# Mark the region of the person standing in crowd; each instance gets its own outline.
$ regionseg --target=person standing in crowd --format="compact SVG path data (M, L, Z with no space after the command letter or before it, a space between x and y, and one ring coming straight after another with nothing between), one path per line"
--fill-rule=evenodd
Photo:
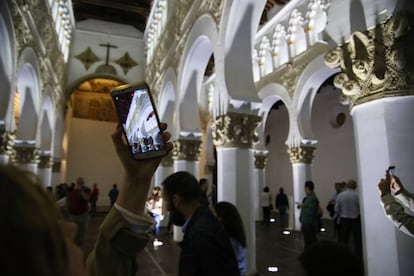
M345 188L346 184L345 182L337 182L334 184L335 192L332 196L326 207L326 209L329 213L329 215L332 219L334 227L334 237L338 236L339 230L339 216L340 215L335 212L335 206L337 198L337 197L341 191L342 192Z
M381 203L384 208L384 211L387 217L399 230L412 237L414 237L414 216L406 212L404 206L414 214L414 195L406 190L403 186L400 179L395 175L389 175L388 171L385 179L381 179L378 185L378 189L380 193L381 197Z
M75 238L75 242L80 246L82 246L84 241L84 237L88 225L89 217L88 213L89 209L89 204L91 193L90 189L85 186L84 179L83 177L78 177L74 189L70 189L67 196L68 214L68 220L73 222L77 224L77 230Z
M181 171L168 176L162 183L163 189L163 196L166 207L170 214L173 225L182 226L183 234L183 239L181 243L181 249L178 275L195 276L203 276L220 275L233 276L240 275L235 255L231 244L230 239L223 226L209 208L202 205L200 200L201 190L198 180L191 174L187 172Z
M313 181L306 181L304 187L306 195L302 203L298 204L298 206L301 210L300 216L301 228L303 234L304 240L305 249L317 241L317 230L319 222L319 211L320 207L318 198L314 192L314 185Z
M288 218L287 213L288 208L289 210L289 203L287 195L284 192L284 190L282 186L279 190L279 192L276 197L275 202L275 207L278 211L281 229L282 231L286 228L288 223L287 222Z
M96 213L96 205L98 198L99 194L99 190L96 183L94 183L93 186L90 198L90 204L91 202L90 211L91 215L97 214Z
M269 189L269 187L265 186L261 194L261 204L262 208L263 218L262 224L265 225L269 226L270 224L270 215L272 207L272 198Z
M157 186L153 188L151 196L148 201L147 204L147 209L150 215L155 221L154 229L153 230L154 238L153 245L156 246L162 246L163 242L159 241L160 224L164 217L164 208L163 199L161 195L161 188Z
M112 207L115 203L118 197L119 191L117 185L118 184L113 184L113 186L111 190L109 191L108 195L110 199L110 206Z
M335 211L339 216L339 242L347 244L350 238L351 233L352 233L354 244L354 249L356 253L360 256L362 256L362 241L361 224L360 211L359 198L358 194L356 190L357 184L355 180L348 180L346 184L346 189L338 195L335 206Z
M247 252L246 248L247 246L246 237L241 217L236 207L231 203L222 201L214 205L214 210L218 218L223 225L227 233L230 237L230 240L237 260L240 273L241 276L245 275L247 271Z

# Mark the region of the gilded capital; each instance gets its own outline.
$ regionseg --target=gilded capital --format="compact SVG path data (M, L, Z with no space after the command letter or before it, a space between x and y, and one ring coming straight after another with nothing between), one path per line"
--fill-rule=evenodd
M14 146L14 154L12 158L13 162L13 163L24 164L38 164L39 162L39 158L40 150L37 148L33 146Z
M199 139L179 139L174 141L173 140L174 147L172 151L174 161L175 160L196 161L198 161L200 152L201 140Z
M12 155L14 142L15 135L14 135L10 132L2 128L0 128L0 155Z
M267 164L268 156L266 155L255 155L255 168L258 169L263 169L265 168Z
M343 71L337 75L334 80L334 84L337 88L342 89L343 94L350 99L351 107L359 104L386 97L410 95L414 95L414 49L412 46L414 43L414 21L413 14L406 12L400 12L394 16L377 24L376 26L363 32L354 32L351 36L350 40L327 53L325 56L325 62L328 66L333 68L340 67Z
M61 170L62 163L60 159L55 159L54 161L53 159L52 166L52 172L55 173L59 173Z
M291 164L297 163L302 163L311 164L314 157L314 155L315 147L309 147L301 146L299 147L291 147L286 151L289 153Z
M53 162L53 160L51 156L49 155L40 155L39 157L38 168L43 169L52 168Z
M261 121L261 117L255 115L251 115L239 113L235 113L229 112L229 113L216 117L212 124L212 127L214 143L217 146L224 147L228 147L251 148L259 141L257 129Z

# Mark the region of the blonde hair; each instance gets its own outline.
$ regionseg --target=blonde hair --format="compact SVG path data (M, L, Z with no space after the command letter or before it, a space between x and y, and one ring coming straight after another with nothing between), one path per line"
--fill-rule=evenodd
M3 252L0 262L2 274L7 275L33 275L38 276L67 275L68 267L68 256L65 241L65 237L62 229L59 223L61 216L56 204L51 196L47 192L35 175L12 166L11 165L5 166L0 166L0 216L1 220L0 235L0 247Z

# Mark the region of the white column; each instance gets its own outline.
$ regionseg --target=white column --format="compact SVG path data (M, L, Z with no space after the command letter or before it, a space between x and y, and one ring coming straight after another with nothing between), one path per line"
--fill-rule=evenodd
M294 224L293 226L295 230L301 230L301 224L299 220L300 212L301 210L297 208L297 204L295 204L297 202L301 203L305 196L304 185L306 180L311 180L311 165L306 163L293 163L292 165L293 175L293 189L294 197L293 195L294 204L294 208L292 210L294 214ZM315 192L317 193L316 188L315 186Z
M154 175L153 180L153 185L156 186L161 186L162 181L168 176L174 172L174 167L172 166L159 166ZM166 210L166 215L165 213L164 218L161 222L159 226L164 227L168 226L169 218L169 214ZM150 192L152 192L152 189L150 189Z
M44 187L51 186L52 186L51 179L52 173L52 169L50 168L38 168L37 174L41 181Z
M62 179L61 172L61 159L59 158L54 158L52 166L51 181L51 185L54 187L64 182Z
M192 174L198 179L199 179L199 170L198 166L199 162L197 161L176 160L174 160L174 161L174 172L182 171L186 171Z
M217 181L218 201L227 201L232 203L237 207L242 218L246 234L247 244L247 252L248 274L256 272L256 248L255 235L256 237L255 225L254 202L258 200L254 196L254 187L257 178L254 172L254 158L252 149L231 148L217 147Z
M261 193L266 184L266 171L267 155L259 155L255 154L254 159L255 157L254 181L252 186L253 190L252 194L253 202L252 202L254 207L253 210L254 221L257 221L262 220L261 194ZM274 197L273 200L274 202Z
M364 258L367 276L388 275L397 275L404 276L413 275L414 266L412 260L414 253L414 239L397 230L385 216L383 208L380 204L380 197L377 190L377 185L380 178L384 177L385 171L389 165L396 165L396 173L401 179L405 188L410 192L414 192L414 172L413 168L414 160L414 125L411 121L414 117L414 96L409 96L382 99L359 105L353 108L352 113L355 132L356 152L359 175L359 187L362 223Z
M0 164L3 165L7 165L9 162L9 156L7 155L2 155L4 154L0 155Z
M47 155L41 155L40 157L40 161L38 165L37 174L41 181L44 187L52 186L52 162L51 156Z

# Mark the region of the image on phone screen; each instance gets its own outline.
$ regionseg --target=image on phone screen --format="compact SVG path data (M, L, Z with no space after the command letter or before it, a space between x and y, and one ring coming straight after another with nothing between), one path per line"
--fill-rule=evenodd
M160 156L164 155L163 144L160 134L159 122L147 88L138 86L119 91L114 91L112 96L128 143L132 154L138 159L149 157Z

